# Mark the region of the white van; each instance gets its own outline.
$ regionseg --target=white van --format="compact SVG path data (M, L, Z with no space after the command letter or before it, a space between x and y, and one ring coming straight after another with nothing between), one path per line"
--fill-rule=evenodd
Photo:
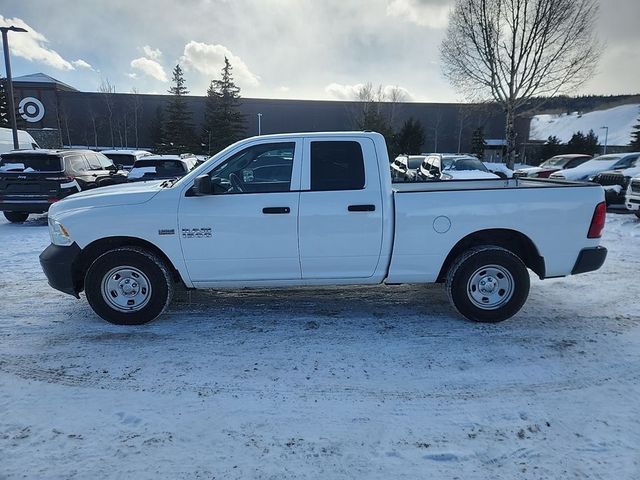
M0 128L0 154L14 150L13 145L12 128ZM37 149L40 147L29 133L23 130L18 130L18 135L19 149Z

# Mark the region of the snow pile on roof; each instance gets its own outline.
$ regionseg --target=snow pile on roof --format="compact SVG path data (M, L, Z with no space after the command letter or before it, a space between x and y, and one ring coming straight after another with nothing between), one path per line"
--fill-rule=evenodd
M534 140L546 141L549 136L556 136L564 143L568 142L576 131L581 131L586 134L592 129L598 136L601 144L604 144L605 132L601 127L605 126L609 127L608 138L608 145L628 145L631 140L631 135L634 125L637 125L640 114L640 104L628 104L605 110L595 111L582 114L578 113L555 115L546 114L534 116L531 121L529 139Z
M505 174L510 179L513 175L514 171L508 168L505 163L487 162L483 162L488 169L493 172L499 172Z

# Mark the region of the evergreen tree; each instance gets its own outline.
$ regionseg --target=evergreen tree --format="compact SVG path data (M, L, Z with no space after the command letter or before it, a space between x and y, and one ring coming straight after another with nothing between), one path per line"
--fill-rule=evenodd
M173 71L172 84L168 91L172 96L168 102L165 109L165 120L162 130L162 148L165 153L174 153L178 154L192 151L195 145L193 130L193 124L191 123L192 115L187 105L186 96L189 92L185 84L182 68L177 64Z
M149 126L149 137L154 150L157 153L163 153L165 149L163 143L163 129L164 119L163 110L161 106L157 106L155 114Z
M422 124L412 117L405 121L400 130L395 136L395 147L398 154L419 154L425 141L425 132Z
M629 145L635 150L639 150L640 148L640 118L638 119L639 123L634 126L633 129L631 136L632 136L632 139Z
M232 67L226 56L220 80L212 80L207 92L205 107L202 143L206 145L207 153L214 154L244 137L246 131L244 115L239 111L240 101L240 89L233 80Z
M471 153L481 160L484 158L484 153L487 145L485 140L484 135L483 129L480 127L473 131L471 142Z
M549 159L557 155L562 154L565 149L560 140L557 136L549 136L547 140L542 149L542 159L545 160Z
M581 131L574 133L567 145L567 153L595 155L599 150L599 144L597 135L591 129L588 134L584 135Z

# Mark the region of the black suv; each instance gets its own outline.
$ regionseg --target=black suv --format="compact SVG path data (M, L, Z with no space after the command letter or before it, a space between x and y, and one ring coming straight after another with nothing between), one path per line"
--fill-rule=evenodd
M79 191L109 185L126 182L127 174L120 165L115 165L112 160L101 154L88 150L26 150L4 153L0 161L0 208L9 222L24 222L30 213L45 213L52 203Z
M624 207L625 201L625 194L632 177L640 172L640 151L634 153L626 154L625 162L618 164L615 169L601 172L596 175L590 180L603 186L605 190L605 199L608 206L614 205Z

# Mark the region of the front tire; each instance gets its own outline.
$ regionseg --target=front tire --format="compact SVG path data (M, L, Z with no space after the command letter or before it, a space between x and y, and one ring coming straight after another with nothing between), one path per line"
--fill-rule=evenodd
M19 212L15 212L3 211L4 215L7 220L12 223L22 223L26 221L29 215L28 213Z
M122 247L104 253L93 262L87 271L85 278L85 289L87 300L94 311L101 317L111 323L121 325L139 325L147 323L158 317L170 303L174 290L174 284L168 269L164 262L151 252L137 247Z
M527 268L520 258L508 250L495 246L482 246L470 249L459 256L449 270L446 281L446 288L450 301L460 314L470 320L478 322L495 323L509 319L519 311L524 304L528 296L530 284Z

